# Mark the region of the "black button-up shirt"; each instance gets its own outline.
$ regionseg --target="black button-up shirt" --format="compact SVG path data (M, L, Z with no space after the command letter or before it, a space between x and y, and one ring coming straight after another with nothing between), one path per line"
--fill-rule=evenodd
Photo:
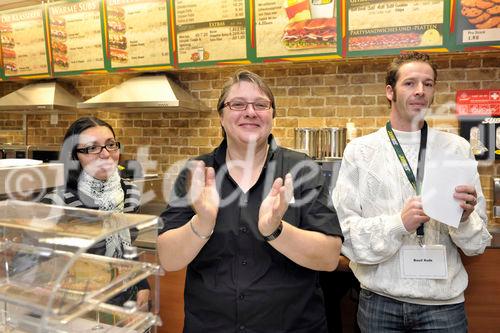
M192 262L188 265L185 292L185 317L184 332L222 333L227 332L272 332L317 333L326 332L326 325L322 293L319 285L317 272L298 265L276 250L262 238L258 230L258 214L261 202L268 194L274 180L291 172L294 180L294 199L297 205L291 203L282 220L299 228L342 237L341 229L319 166L303 154L277 146L270 135L270 148L265 165L258 181L247 193L243 193L228 173L225 163L227 145L225 141L211 153L197 158L204 161L207 166L214 166L218 180L221 172L226 172L218 186L221 202L212 236ZM177 179L174 189L176 197L172 197L168 208L162 215L165 225L164 231L179 227L188 222L194 214L192 208L185 205L186 183L187 173L184 169ZM306 181L301 181L306 173L314 175ZM298 167L298 163L307 163L305 167ZM308 199L306 203L299 203L303 198Z

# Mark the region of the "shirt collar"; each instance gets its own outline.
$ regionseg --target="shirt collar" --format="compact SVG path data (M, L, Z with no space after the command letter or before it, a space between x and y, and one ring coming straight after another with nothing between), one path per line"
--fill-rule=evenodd
M227 143L227 139L225 137L224 139L219 146L215 150L215 161L218 166L224 165L226 162ZM271 133L268 138L269 149L267 154L266 161L264 168L268 165L267 164L271 159L272 158L279 147L276 142L276 141Z

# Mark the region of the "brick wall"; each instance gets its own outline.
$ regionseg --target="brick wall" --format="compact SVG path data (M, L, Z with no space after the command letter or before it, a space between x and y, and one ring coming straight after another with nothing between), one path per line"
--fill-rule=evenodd
M276 97L277 111L273 132L281 145L293 148L294 127L327 127L344 126L347 121L353 121L358 129L357 135L364 135L374 131L386 123L389 113L385 92L385 69L391 57L351 59L345 61L251 65L246 67L263 76L271 86ZM149 147L149 171L165 172L177 161L209 151L221 141L221 133L217 112L180 112L175 110L166 112L121 112L102 110L92 113L109 122L115 128L117 136L124 145L123 159L137 158L138 147ZM430 125L436 128L457 133L458 123L454 115L455 91L459 89L477 89L500 88L500 52L487 52L483 53L434 55L434 59L438 65L438 82L434 105L435 112L429 119ZM211 111L215 109L221 86L225 80L237 67L222 67L179 70L172 73L190 90L193 95L203 101ZM67 127L78 117L92 112L80 110L78 114L60 115L57 124L51 125L49 115L27 115L28 131L28 144L59 144ZM64 78L63 84L73 85L75 92L85 100L116 85L131 75L93 75L89 76ZM23 143L22 116L18 114L0 114L0 143ZM488 208L491 212L491 175L499 175L500 165L488 164L480 167L482 185L488 200ZM22 86L25 82L0 82L0 96L4 95Z

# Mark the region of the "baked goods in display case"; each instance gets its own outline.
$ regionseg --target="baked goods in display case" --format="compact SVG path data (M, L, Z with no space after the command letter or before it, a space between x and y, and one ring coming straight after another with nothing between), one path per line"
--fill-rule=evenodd
M162 323L154 313L140 311L134 302L127 302L122 306L107 304L110 299L152 275L158 275L160 271L159 266L155 263L132 260L135 252L133 248L129 249L130 259L120 259L86 253L88 248L120 230L149 228L156 225L158 219L154 216L135 214L121 214L11 200L0 201L0 332L87 332L91 331L104 332L143 332L153 326Z

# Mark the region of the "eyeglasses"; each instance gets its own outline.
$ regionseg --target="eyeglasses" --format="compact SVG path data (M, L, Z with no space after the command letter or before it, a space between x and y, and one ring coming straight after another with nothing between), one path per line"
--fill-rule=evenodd
M119 150L120 148L120 142L109 142L102 146L96 145L92 145L87 147L81 148L77 148L76 151L80 153L87 154L99 154L101 153L103 149L105 149L109 152L113 152Z
M270 101L264 100L254 102L238 101L231 101L224 103L224 106L234 111L245 111L250 104L252 105L255 111L266 111L270 109L272 105Z

